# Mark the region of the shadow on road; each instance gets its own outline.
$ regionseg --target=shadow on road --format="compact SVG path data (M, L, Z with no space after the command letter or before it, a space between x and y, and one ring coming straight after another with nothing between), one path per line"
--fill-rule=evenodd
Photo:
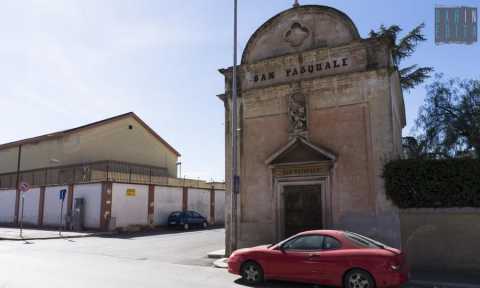
M326 286L322 286L314 284L295 283L293 282L277 281L270 280L254 287L265 288L313 288L328 287ZM241 279L241 278L234 281L237 284L247 287L253 287L244 283Z
M214 226L205 229L203 228L199 228L197 229L193 228L189 230L184 230L180 228L158 228L151 230L140 231L132 232L121 232L112 234L102 235L97 236L103 238L111 238L120 239L133 240L136 238L144 237L161 235L182 234L190 233L209 230L221 230L225 228L218 226Z

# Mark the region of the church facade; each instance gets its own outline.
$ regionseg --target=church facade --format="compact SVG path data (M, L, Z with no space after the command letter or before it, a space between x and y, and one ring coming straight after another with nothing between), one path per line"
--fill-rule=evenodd
M315 5L303 5L287 10L271 18L252 35L246 46L238 70L238 120L238 168L240 179L237 212L237 236L239 248L278 241L301 231L311 229L343 229L370 236L394 246L400 246L400 227L398 210L386 197L382 173L385 162L401 157L401 132L405 124L405 112L398 71L393 66L391 55L392 41L384 38L362 39L351 19L343 13L333 8ZM230 247L232 236L231 210L230 204L231 182L231 90L232 68L219 70L225 76L226 90L221 97L225 106L226 140L226 174L227 184L226 207L227 220L226 245Z

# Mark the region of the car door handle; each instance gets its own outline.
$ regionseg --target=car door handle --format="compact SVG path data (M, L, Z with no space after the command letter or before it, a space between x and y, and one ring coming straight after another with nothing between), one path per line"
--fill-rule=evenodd
M323 260L324 260L324 258L317 254L309 254L307 258L307 261L312 261L319 262Z

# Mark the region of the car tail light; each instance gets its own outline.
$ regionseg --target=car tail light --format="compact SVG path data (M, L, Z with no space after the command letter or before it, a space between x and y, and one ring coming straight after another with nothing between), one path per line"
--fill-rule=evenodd
M400 272L402 270L403 266L404 258L403 260L403 255L399 254L401 255L397 255L391 259L390 263L388 265L389 270L396 272Z
M400 271L401 266L397 264L392 264L391 266L390 264L390 269L394 271Z

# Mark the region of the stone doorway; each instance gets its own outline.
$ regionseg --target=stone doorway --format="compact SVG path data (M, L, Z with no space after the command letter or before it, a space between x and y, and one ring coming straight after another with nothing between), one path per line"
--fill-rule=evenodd
M323 229L322 196L322 188L321 184L316 184L314 185L293 185L285 186L284 189L285 221L284 219L285 227L284 229L285 237L289 237L298 233L308 230Z

